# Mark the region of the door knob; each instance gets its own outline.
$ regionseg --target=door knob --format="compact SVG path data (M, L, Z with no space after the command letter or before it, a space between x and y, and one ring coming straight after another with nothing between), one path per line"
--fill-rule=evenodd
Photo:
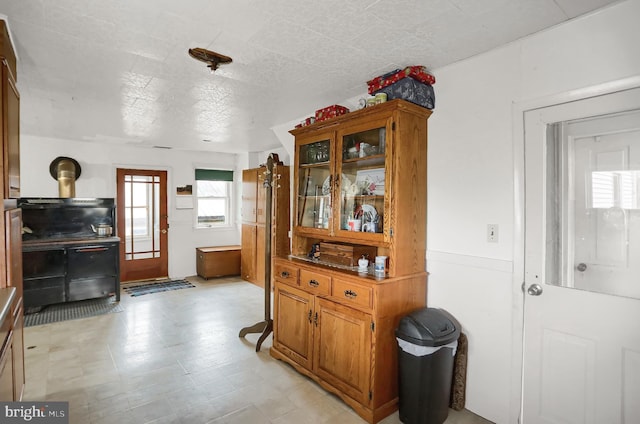
M577 265L577 270L581 272L583 272L587 269L587 265L585 263L581 263Z
M537 296L541 295L543 291L542 287L538 284L531 284L527 290L528 294L532 296Z

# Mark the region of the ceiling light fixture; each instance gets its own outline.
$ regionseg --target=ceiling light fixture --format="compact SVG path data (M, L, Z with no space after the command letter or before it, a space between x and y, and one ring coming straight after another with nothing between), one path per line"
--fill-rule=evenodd
M223 55L206 49L200 48L193 48L188 50L189 55L194 58L203 62L207 63L212 73L217 69L219 65L223 64L227 64L232 62L232 58Z

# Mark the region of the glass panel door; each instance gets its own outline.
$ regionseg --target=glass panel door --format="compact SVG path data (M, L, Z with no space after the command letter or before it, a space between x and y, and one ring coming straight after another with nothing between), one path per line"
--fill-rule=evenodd
M331 194L334 183L331 174L330 158L331 154L331 143L329 139L304 144L299 146L298 159L298 181L296 226L326 230L330 228L331 216Z
M336 230L342 231L359 232L358 237L367 238L383 233L385 208L385 196L388 182L386 176L385 162L387 142L386 120L380 122L380 126L359 131L342 134L340 146L339 171L339 220Z
M168 252L167 248L168 236L167 193L167 171L117 169L118 198L117 202L118 230L117 234L121 237L121 254L120 259L121 281L132 281L166 277L168 273Z

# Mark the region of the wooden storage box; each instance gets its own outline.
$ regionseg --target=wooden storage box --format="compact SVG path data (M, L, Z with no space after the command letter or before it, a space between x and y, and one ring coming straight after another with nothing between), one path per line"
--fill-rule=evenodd
M216 277L240 275L241 246L236 246L201 247L196 249L197 259L197 275L205 279Z
M319 260L325 262L353 267L358 265L358 261L364 254L371 262L375 259L377 248L371 246L355 245L343 243L331 243L321 242Z

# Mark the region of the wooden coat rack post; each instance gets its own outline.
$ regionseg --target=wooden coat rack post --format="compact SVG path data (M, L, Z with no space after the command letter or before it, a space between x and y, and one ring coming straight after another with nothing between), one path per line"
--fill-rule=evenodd
M264 314L264 321L259 322L251 326L241 329L239 336L244 338L247 334L254 333L262 333L257 342L256 347L256 352L260 351L261 345L268 336L273 330L273 321L271 317L271 267L272 245L272 217L273 213L272 208L273 184L278 182L273 177L273 169L275 164L282 164L277 154L271 153L267 159L265 176L263 184L266 190L265 197L266 202L265 207L266 214L265 217L265 257Z

